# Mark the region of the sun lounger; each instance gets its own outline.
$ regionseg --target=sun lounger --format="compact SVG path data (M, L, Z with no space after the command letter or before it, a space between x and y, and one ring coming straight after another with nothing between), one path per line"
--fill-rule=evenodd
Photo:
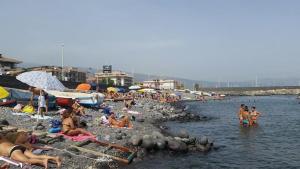
M19 167L23 169L32 169L32 167L30 165L24 164L20 162L13 160L7 157L0 156L0 160L10 164L11 165L15 165L13 166Z

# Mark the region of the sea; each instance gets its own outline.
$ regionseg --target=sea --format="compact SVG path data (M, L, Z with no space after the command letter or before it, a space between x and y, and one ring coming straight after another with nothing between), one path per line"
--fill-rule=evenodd
M208 153L198 153L177 154L155 153L147 156L146 160L129 165L128 168L133 169L196 169L207 168L211 169L220 168L236 168L251 169L256 168L285 169L289 168L293 169L300 168L300 100L296 100L296 96L256 96L250 97L228 97L224 100L220 101L196 102L188 102L184 103L189 107L189 111L205 116L210 117L208 121L192 122L188 123L168 122L165 125L169 127L172 132L177 132L182 129L187 130L190 135L198 137L203 136L207 136L214 142L216 149ZM244 127L240 126L237 114L240 104L245 104L250 107L254 105L261 114L257 126L249 127Z

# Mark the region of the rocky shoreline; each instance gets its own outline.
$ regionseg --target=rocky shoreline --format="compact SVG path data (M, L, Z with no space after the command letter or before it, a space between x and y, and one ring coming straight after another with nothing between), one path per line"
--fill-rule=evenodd
M134 158L133 163L143 160L147 155L157 151L178 153L197 152L209 152L213 147L213 142L204 136L200 137L194 136L190 136L188 132L182 129L177 133L170 133L168 129L163 124L163 122L172 121L185 122L207 120L207 117L202 117L189 112L182 102L173 104L165 103L161 103L148 99L139 99L132 110L141 112L141 114L135 116L133 123L133 129L119 129L102 126L100 126L100 118L102 114L100 110L86 109L86 114L93 118L85 119L87 125L87 129L97 136L97 139L128 147L137 151L137 156ZM111 159L96 157L90 154L83 153L75 148L69 148L73 143L67 140L53 142L51 146L57 148L46 153L52 155L58 155L62 157L63 163L62 168L87 168L91 169L96 168L119 168L119 164ZM6 108L0 107L0 114L1 120L7 120L10 124L10 125L31 130L33 129L33 124L37 124L36 120L25 116L15 116L10 108ZM124 106L122 102L108 102L107 104L111 106L112 110L116 113L122 114ZM46 131L49 126L50 119L41 122L44 127L46 128L41 131ZM53 119L59 119L59 116L53 111L49 113ZM98 151L102 151L100 147ZM131 114L124 114L129 116Z

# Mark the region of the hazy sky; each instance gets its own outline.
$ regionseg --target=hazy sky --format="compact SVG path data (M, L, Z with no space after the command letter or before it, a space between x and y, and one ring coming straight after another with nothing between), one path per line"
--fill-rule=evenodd
M112 64L114 68L142 73L183 77L199 80L245 80L267 77L296 77L300 75L300 1L284 0L206 0L109 0L105 1L97 0L50 0L46 1L36 0L0 0L0 53L17 58L25 62L53 65L61 65L61 43L65 44L64 52L66 65L71 66L92 67L97 68L105 64Z

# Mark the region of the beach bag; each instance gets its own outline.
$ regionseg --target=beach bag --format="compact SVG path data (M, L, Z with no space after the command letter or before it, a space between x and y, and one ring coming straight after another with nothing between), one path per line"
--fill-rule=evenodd
M29 114L33 114L35 112L34 107L30 105L26 105L22 110L22 112Z
M60 127L56 128L51 128L47 131L50 133L58 133L62 130L61 129Z
M61 125L61 121L57 120L51 120L50 122L50 126L53 128L59 128Z

